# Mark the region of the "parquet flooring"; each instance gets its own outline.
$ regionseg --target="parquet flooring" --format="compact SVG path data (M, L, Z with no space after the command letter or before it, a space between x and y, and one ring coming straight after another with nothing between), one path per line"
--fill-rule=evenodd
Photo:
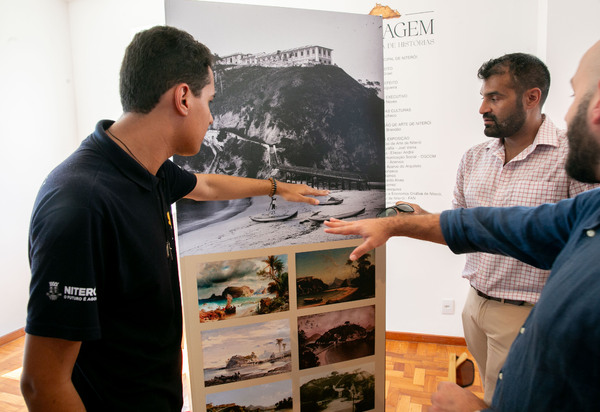
M463 346L457 346L429 343L386 340L386 381L385 385L386 403L386 411L411 412L426 412L431 404L430 399L431 395L436 389L438 383L447 379L448 369L447 369L449 353L453 352L459 354L467 349ZM23 353L24 336L0 346L0 412L26 412L27 410L19 388L19 379ZM481 384L477 373L474 385L469 388L479 396L483 396Z
M21 337L0 346L0 411L5 412L23 412L27 411L24 400L21 394L19 385L20 373L22 362L24 342L25 338Z
M385 405L386 411L411 412L427 412L431 403L430 397L436 390L438 383L448 380L448 361L450 353L460 354L466 351L472 359L465 346L458 346L429 343L386 340L386 381L385 394L386 400ZM479 375L476 371L474 384L469 389L477 395L483 398L483 392Z

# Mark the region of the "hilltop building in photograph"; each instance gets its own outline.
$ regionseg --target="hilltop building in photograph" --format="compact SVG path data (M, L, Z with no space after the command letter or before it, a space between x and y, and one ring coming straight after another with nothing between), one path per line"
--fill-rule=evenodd
M323 64L326 65L332 65L332 49L315 45L311 45L285 50L280 50L270 53L262 53L250 54L238 53L218 58L217 64L225 65L244 66L281 67L300 66L307 66Z

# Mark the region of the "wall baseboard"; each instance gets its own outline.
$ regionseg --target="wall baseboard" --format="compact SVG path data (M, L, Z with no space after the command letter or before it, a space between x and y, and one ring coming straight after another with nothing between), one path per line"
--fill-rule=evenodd
M462 346L466 346L466 340L462 337L457 337L437 335L418 334L414 333L386 331L386 340L394 340L414 342L432 343L441 344ZM0 345L8 343L25 335L24 327L20 329L0 337Z
M466 342L464 337L458 337L435 335L418 334L414 333L400 332L396 332L386 331L386 340L394 340L414 342L433 343L438 344L451 345L462 346L466 346Z
M25 335L24 327L20 329L3 336L0 336L0 346L10 342L21 337Z

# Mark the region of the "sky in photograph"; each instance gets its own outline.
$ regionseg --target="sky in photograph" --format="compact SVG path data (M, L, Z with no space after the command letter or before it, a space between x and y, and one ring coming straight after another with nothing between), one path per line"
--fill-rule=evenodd
M345 248L325 250L320 250L309 252L305 252L296 254L296 272L298 278L302 277L311 276L321 279L327 284L331 283L336 279L345 279L356 276L353 272L352 266L346 264L350 253L355 247ZM371 262L374 263L374 254L371 250Z
M304 316L298 318L298 330L304 330L308 337L316 333L320 335L335 327L342 325L347 321L361 326L366 329L374 328L375 324L375 305L345 310L320 314Z
M279 348L276 342L279 338L283 339L282 343L286 343L286 350L290 350L290 330L289 319L280 320L212 330L206 330L202 332L202 344L204 355L204 368L224 367L228 359L235 355L247 356L254 352L259 358L263 358L265 354L278 353Z
M197 40L207 45L213 53L223 56L239 53L268 53L310 45L316 45L333 49L333 61L353 78L379 81L383 86L383 36L382 21L380 17L365 15L358 14L277 7L205 2L171 1L167 13L167 23L185 30L192 34Z
M197 275L198 295L199 299L206 299L213 295L220 296L225 288L229 286L247 286L254 291L266 287L271 280L258 277L256 273L268 266L262 261L267 259L267 255L262 257L202 263L198 265ZM284 271L288 271L287 263L288 259L287 255L277 255L277 257L284 265Z
M367 372L374 376L375 372L375 363L365 363L367 364L356 365L351 367L345 368L336 368L335 372L341 375L345 373L353 373L357 371L362 371ZM300 377L300 384L302 385L313 380L321 378L330 376L331 372L326 373L322 373Z
M211 394L207 394L207 403L211 403L215 405L234 403L241 406L269 406L273 405L277 402L292 396L292 388L290 379L269 384L254 386L237 390Z

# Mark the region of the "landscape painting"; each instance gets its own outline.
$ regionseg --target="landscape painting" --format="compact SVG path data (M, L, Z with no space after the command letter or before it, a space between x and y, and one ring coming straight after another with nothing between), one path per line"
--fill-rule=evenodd
M279 312L289 310L288 255L269 255L261 257L203 263L199 264L196 276L198 297L199 319L200 323Z
M279 411L284 412L293 410L292 384L290 379L277 382L224 392L210 394L206 396L206 411L209 412L268 412Z
M298 308L303 308L371 298L375 298L375 250L365 254L355 261L347 259L354 247L344 248L321 250L300 253L296 253L296 274L297 304Z
M368 306L338 311L298 317L298 331L299 361L300 369L304 369L336 363L358 358L374 355L375 351L375 305Z
M300 381L300 397L301 404L300 411L305 412L332 411L341 412L355 412L373 410L375 406L375 367L374 362L349 368L337 369L331 372L302 377Z
M290 327L288 319L279 320L219 329L202 331L202 344L204 359L204 370L205 386L211 386L291 372Z
M382 22L380 17L355 14L233 4L171 0L167 15L168 24L184 29L209 47L214 55L215 97L210 106L214 121L207 133L199 153L190 157L174 156L174 161L184 169L196 173L213 173L305 184L330 191L329 195L320 197L320 205L287 202L281 195L246 198L229 201L212 201L200 202L184 199L177 203L179 251L182 256L335 241L340 237L322 231L322 222L330 217L349 219L372 217L385 205L385 136L383 86Z

